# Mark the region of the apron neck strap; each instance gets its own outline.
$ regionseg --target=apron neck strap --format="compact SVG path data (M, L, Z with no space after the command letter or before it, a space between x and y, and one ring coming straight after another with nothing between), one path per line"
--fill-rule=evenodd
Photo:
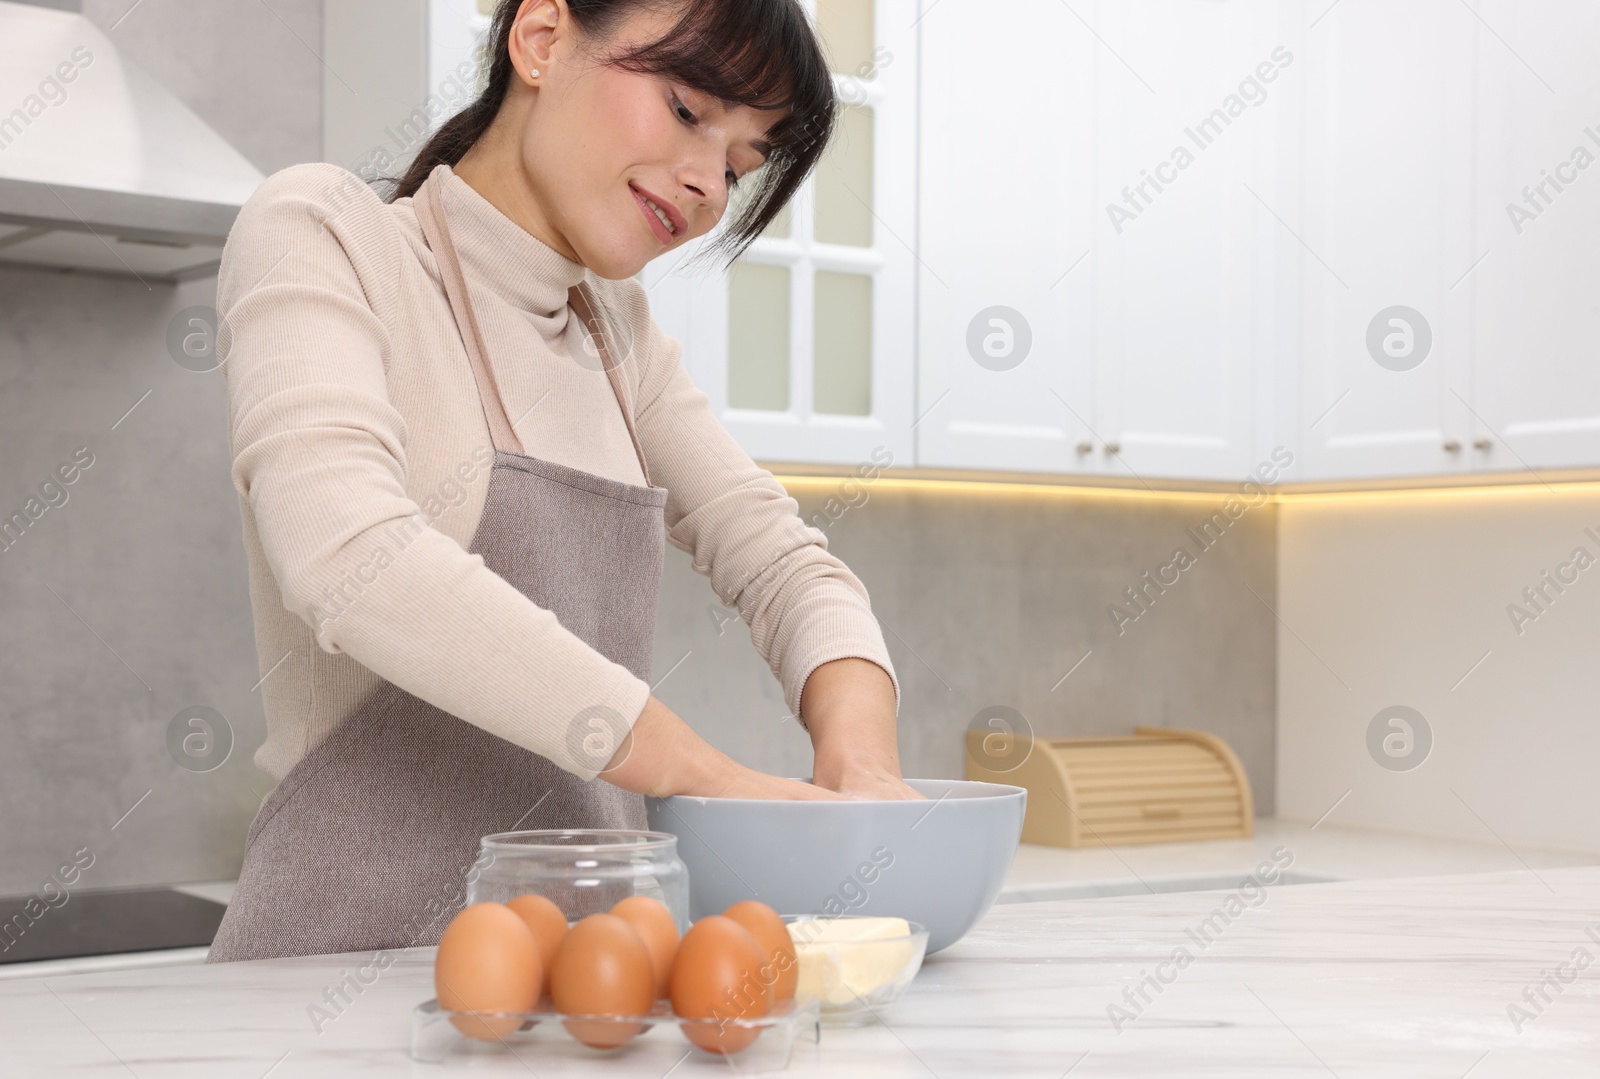
M627 392L621 378L620 365L613 359L607 343L611 336L604 321L595 317L594 308L589 299L587 283L581 282L569 288L569 304L573 307L586 331L597 346L603 367L620 407L646 486L651 485L649 470L637 431Z
M432 173L419 187L412 202L425 238L436 259L449 303L466 349L494 448L523 455L523 445L506 413L503 400L487 357L487 350L449 227L439 186ZM613 363L606 341L605 324L594 317L594 309L587 298L587 284L581 283L570 288L568 297L587 333L592 335L633 444L646 485L650 485L649 472L617 364Z
M465 345L494 449L522 453L522 445L506 414L492 368L488 364L481 331L469 296L457 251L450 236L439 187L431 175L419 188L412 202L424 235L435 257L460 335Z

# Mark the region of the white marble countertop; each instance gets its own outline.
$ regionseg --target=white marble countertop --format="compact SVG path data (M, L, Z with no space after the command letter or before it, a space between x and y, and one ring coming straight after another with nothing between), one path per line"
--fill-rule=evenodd
M1293 859L1286 872L1295 884L1306 878L1350 880L1600 865L1600 856L1578 852L1507 846L1486 831L1482 842L1451 838L1345 827L1332 820L1314 824L1257 817L1251 838L1072 849L1021 843L1006 878L1001 901L1070 898L1224 887L1240 872L1247 872L1280 845L1287 848Z
M1076 1079L1115 1075L1504 1077L1600 1075L1600 963L1600 880L1600 868L1582 867L1301 885L1249 892L1212 891L998 905L967 939L928 961L907 994L871 1027L823 1030L820 1044L802 1044L788 1075L842 1077L1072 1076ZM431 949L411 949L318 1032L309 1013L330 984L371 957L355 955L88 973L0 982L0 1074L34 1076L241 1077L245 1079L379 1075L635 1076L650 1079L731 1073L723 1062L685 1055L675 1030L653 1030L609 1058L554 1038L532 1053L444 1065L413 1063L406 1054L411 1007L431 995Z

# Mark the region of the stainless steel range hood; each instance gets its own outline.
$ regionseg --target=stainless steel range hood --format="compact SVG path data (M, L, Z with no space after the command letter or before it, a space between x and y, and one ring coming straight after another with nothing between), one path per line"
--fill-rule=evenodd
M0 262L176 281L216 271L225 238L242 204L266 177L165 88L123 56L106 34L80 13L0 0Z

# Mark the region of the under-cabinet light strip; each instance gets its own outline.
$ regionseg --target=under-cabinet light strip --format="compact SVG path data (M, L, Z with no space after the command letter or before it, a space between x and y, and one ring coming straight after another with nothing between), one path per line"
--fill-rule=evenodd
M1233 496L1259 506L1260 498L1258 491L1225 490L1189 491L1084 485L925 478L867 478L850 475L806 475L775 472L775 477L786 489L803 488L836 489L850 481L864 488L931 492L1027 495L1039 497L1067 497L1154 501L1201 502L1218 505ZM1577 496L1600 497L1600 480L1564 481L1332 491L1272 491L1268 499L1277 504L1299 505L1322 502L1355 501L1414 501L1418 499Z

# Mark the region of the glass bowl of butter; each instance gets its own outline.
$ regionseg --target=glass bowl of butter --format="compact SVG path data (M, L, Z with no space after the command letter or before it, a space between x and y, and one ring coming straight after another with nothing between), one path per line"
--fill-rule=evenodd
M898 917L855 915L832 916L807 914L783 917L794 945L799 969L796 998L817 998L823 1026L853 1026L875 1021L877 1010L896 1001L920 969L930 935L924 925Z

